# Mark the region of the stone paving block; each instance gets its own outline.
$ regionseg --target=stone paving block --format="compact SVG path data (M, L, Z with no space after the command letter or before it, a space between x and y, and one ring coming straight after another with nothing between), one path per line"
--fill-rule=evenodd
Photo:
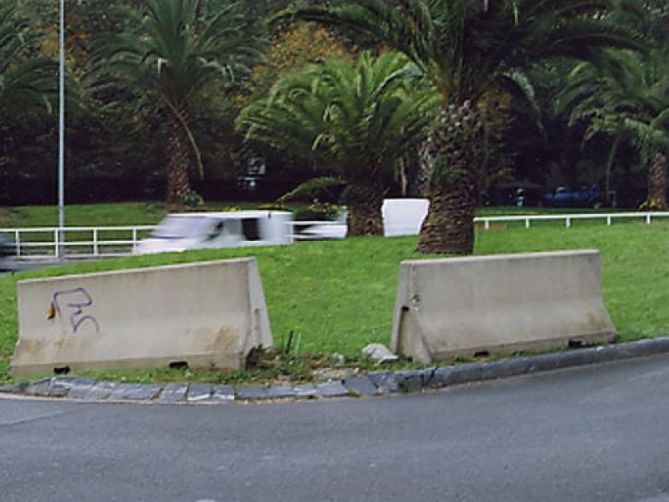
M187 402L196 402L208 400L212 397L213 386L209 384L190 384L188 389L187 396Z
M434 381L439 383L439 385L455 385L491 378L490 370L496 368L488 364L480 363L473 363L471 364L465 364L438 369L435 373Z
M51 385L52 379L50 378L46 378L33 382L29 383L25 389L24 393L28 395L39 396L48 396Z
M401 392L416 392L421 391L423 387L424 375L421 370L408 370L404 371L395 372L395 379Z
M531 356L531 363L528 370L529 373L533 373L539 371L545 371L554 370L558 368L558 362L556 358L553 354L543 354L539 355Z
M77 384L72 386L67 393L67 397L71 399L84 399L87 393L90 392L95 385L94 381L91 385L81 384Z
M152 384L121 383L114 389L112 391L109 397L110 400L129 400L146 401L154 399L159 393L162 387L158 385Z
M422 387L424 388L430 386L434 377L435 372L437 367L429 367L418 370L421 376L422 380Z
M159 402L167 402L172 403L181 402L185 402L188 389L188 385L180 383L172 383L164 386L158 398Z
M590 352L592 359L591 363L607 362L634 357L643 357L648 355L652 355L652 353L646 353L644 345L637 345L638 342L633 342L629 344L591 347L586 349L580 349L579 352Z
M451 376L454 366L444 366L436 369L432 382L432 387L443 387L447 386L451 384Z
M282 385L278 385L276 386L270 386L267 390L267 397L271 399L278 399L293 398L297 397L297 391L293 387Z
M0 393L19 394L24 392L28 385L27 383L21 383L17 384L8 384L0 385Z
M447 385L453 385L482 380L485 372L485 364L481 363L473 363L471 364L464 364L451 367L448 373L448 381ZM435 374L435 381L442 379L443 378L439 373L439 369Z
M53 378L49 392L49 396L54 397L64 397L77 398L92 388L95 383L95 379L75 377L57 377Z
M235 388L231 385L220 385L213 388L212 400L222 402L233 402L235 399Z
M293 387L296 397L304 399L314 398L318 396L316 388L313 384L301 384Z
M644 354L645 351L639 346L612 345L610 346L601 346L575 350L572 352L583 353L582 357L588 360L580 362L574 364L587 364L609 362L632 357L642 357L649 354Z
M400 388L394 372L385 371L383 372L375 372L368 375L373 382L377 387L381 393L393 393L400 392Z
M268 388L265 386L241 386L236 388L236 398L240 400L255 400L266 399L268 396Z
M317 392L320 396L325 398L340 397L346 397L349 393L348 389L345 387L341 381L333 381L331 382L325 382L317 384L316 387Z
M559 368L568 368L576 366L585 365L594 363L597 356L597 351L590 348L585 348L581 349L575 349L563 351L555 354L558 361L556 366Z
M112 400L119 399L123 399L126 394L135 388L140 384L124 383L118 383L111 391L108 399Z
M500 378L504 377L522 375L527 374L530 370L531 364L531 357L523 356L496 361L489 366L485 368L483 377L487 377L489 373L495 372L495 378Z
M86 392L82 394L82 398L86 400L102 400L107 399L114 389L119 385L117 382L109 381L99 381Z
M359 376L361 377L356 377L345 379L343 383L350 393L362 396L371 396L378 395L380 391L369 376Z

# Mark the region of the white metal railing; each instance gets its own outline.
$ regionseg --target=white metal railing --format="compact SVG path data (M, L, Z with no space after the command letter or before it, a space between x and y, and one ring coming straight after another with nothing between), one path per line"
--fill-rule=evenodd
M570 228L574 220L605 220L607 225L611 225L614 219L639 219L643 221L647 224L651 224L653 219L669 217L669 212L630 212L624 213L595 213L573 214L523 215L491 216L475 217L475 223L483 223L483 230L489 230L491 223L523 222L526 229L531 227L531 222L546 221L558 221L563 220L566 228Z
M64 255L74 258L95 256L93 257L116 256L129 254L135 250L140 240L145 237L155 226L139 225L137 226L65 227L61 230L55 227L5 228L0 228L0 232L12 236L15 250L15 255L20 258L46 258L57 257L61 248Z
M55 227L0 228L0 233L7 234L13 237L16 256L20 258L44 258L57 257L61 247L66 256L73 258L115 256L126 255L135 251L140 240L146 237L156 226L148 225L135 225L137 226L65 227L61 238L59 229ZM611 225L615 219L638 219L650 225L654 219L669 218L669 212L621 212L619 213L602 213L482 216L474 218L475 223L481 224L484 230L489 230L492 224L503 223L522 222L525 228L531 228L532 222L563 221L566 228L570 228L575 220L603 220L607 225ZM291 223L295 240L306 240L322 238L301 233L300 229L316 225L321 226L340 226L344 223L338 221L295 221Z

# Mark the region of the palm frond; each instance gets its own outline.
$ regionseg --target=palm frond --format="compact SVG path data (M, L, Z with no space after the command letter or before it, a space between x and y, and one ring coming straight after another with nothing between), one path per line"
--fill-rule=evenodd
M641 34L624 26L608 15L616 4L615 0L503 0L492 1L471 0L343 0L322 5L290 8L277 14L275 22L299 18L326 24L342 26L362 33L405 54L436 86L444 102L451 100L461 102L478 98L495 87L499 74L526 67L530 62L553 57L567 57L582 60L591 60L600 49L610 47L643 50L648 46Z
M26 112L32 109L46 109L49 113L52 108L51 102L57 93L57 66L54 61L43 57L34 57L29 54L29 50L32 37L28 34L26 23L17 17L16 0L3 0L0 4L0 110L5 114Z
M438 105L438 95L432 87L418 77L415 65L399 53L389 52L375 59L368 53L362 53L354 67L342 60L333 59L284 76L273 88L270 97L253 104L243 110L237 120L237 126L249 140L259 141L276 148L298 153L317 164L327 166L331 172L347 180L387 176L393 173L400 159L406 155L411 146L425 137L427 127Z

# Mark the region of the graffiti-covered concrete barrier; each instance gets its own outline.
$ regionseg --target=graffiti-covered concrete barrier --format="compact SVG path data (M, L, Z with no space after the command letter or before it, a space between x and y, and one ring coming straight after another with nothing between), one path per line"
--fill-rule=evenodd
M546 350L578 344L613 340L615 328L603 302L601 293L599 255L597 251L571 251L567 252L539 253L407 261L401 263L392 335L392 350L421 362L444 360L452 357L510 353L525 350Z
M11 374L16 375L73 371L85 369L134 369L164 367L219 368L239 369L252 348L260 345L267 347L273 344L261 281L255 258L242 259L218 261L20 281L18 287L19 336L11 366Z

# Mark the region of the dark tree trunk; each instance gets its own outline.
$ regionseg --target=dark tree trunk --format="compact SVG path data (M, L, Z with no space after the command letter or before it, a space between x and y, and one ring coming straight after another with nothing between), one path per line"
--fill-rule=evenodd
M427 254L472 254L474 249L474 214L478 198L478 180L485 154L482 133L483 128L481 115L476 106L466 103L445 106L439 115L435 129L428 148L423 151L431 157L428 194L430 202L430 206L419 236L418 251Z
M422 197L429 197L429 190L430 186L429 181L432 168L432 162L434 157L433 144L432 139L428 138L418 147L418 165L415 178L415 193Z
M650 209L663 210L667 210L667 190L668 186L667 157L661 153L656 153L653 157L649 168L648 181L648 192L647 205Z
M167 180L166 199L167 205L175 208L187 206L193 194L189 179L190 152L182 125L172 112L168 110L166 124L166 176Z
M376 185L350 185L345 196L348 212L347 222L348 236L376 235L383 235L382 205L385 191L382 185L378 184Z
M430 203L430 207L421 229L418 245L418 251L422 253L431 254L439 253L464 255L473 253L475 238L473 221L477 200L475 178L471 171L465 171L463 176L446 184L432 185L428 192Z

